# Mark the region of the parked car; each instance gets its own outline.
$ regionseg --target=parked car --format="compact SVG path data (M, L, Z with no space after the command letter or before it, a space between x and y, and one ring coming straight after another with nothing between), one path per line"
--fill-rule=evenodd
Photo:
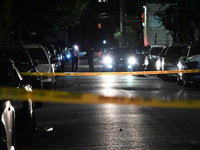
M33 139L33 135L35 131L35 113L34 115L35 110L34 103L31 99L27 99L26 101L19 101L12 99L4 98L6 99L0 99L0 113L1 117L0 122L0 149L3 150L13 150L17 147L24 145L28 145L32 143ZM32 92L32 88L30 84L26 84L26 82L24 81L22 76L21 76L19 71L13 61L7 58L0 58L0 68L1 72L0 83L1 88L7 87L11 87L16 88L16 90L23 89L28 92Z
M162 49L166 47L168 45L152 45L149 47L144 60L144 68L145 70L154 71L156 70L156 62L160 53L161 53Z
M22 44L22 47L27 50L31 58L36 66L35 66L39 73L55 73L55 71L53 65L51 63L50 58L49 58L47 53L44 47L40 44ZM56 81L56 77L54 76L48 76L44 75L46 76L42 76L42 83L44 88L47 89L54 89L55 87Z
M180 57L178 64L178 68L179 70L196 69L200 69L200 47L192 46L188 46L185 51L184 55ZM200 78L200 73L178 73L177 78L177 84L184 86L182 87L187 87L193 84L199 84Z
M64 72L65 60L66 60L65 57L65 53L63 48L62 50L57 42L51 42L51 43L54 47L54 48L56 51L56 56L58 59L58 64L57 68L59 68L55 71L60 72Z
M30 56L27 50L22 47L18 45L14 45L10 46L4 46L0 48L0 56L2 57L9 58L14 61L20 72L35 73L35 72L39 73L39 72L36 67L37 64L33 62L33 61ZM42 78L41 76L23 76L23 77L25 81L33 86L33 88L43 89L43 85Z
M59 72L62 71L63 67L62 65L64 65L60 59L59 55L57 55L57 51L54 45L48 42L41 42L43 43L39 43L42 45L43 45L43 46L49 55L51 62L53 65L55 72Z
M178 69L177 65L180 57L183 55L185 50L188 45L189 44L178 44L174 45L170 45L164 48L163 49L159 55L156 63L156 67L158 71L176 70ZM158 77L160 77L164 80L168 80L169 78L172 79L176 79L177 75L178 74L159 74Z

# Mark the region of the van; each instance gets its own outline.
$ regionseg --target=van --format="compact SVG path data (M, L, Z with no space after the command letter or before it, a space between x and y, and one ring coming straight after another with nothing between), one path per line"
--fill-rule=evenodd
M158 59L156 63L157 70L159 71L176 70L178 69L177 65L180 57L184 54L186 47L187 49L188 44L177 44L173 45L170 45L163 49L159 55ZM172 79L176 79L177 74L161 74L157 76L161 77L164 80Z
M147 52L145 57L144 60L144 68L145 70L154 71L156 70L156 62L160 53L161 53L162 49L166 47L166 45L152 45L148 48L148 52Z

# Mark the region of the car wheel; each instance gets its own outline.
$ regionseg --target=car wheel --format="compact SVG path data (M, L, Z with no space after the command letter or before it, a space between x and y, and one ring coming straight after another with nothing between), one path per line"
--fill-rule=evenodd
M17 125L16 126L17 143L18 145L27 146L31 146L33 142L34 132L35 134L36 129L36 125L34 111L33 112L31 116L29 108L26 107L20 110L18 110L16 120Z

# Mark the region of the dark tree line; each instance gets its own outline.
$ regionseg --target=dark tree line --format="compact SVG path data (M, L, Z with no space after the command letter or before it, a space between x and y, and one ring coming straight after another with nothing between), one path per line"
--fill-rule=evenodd
M173 38L173 42L176 43L194 43L199 42L199 36L198 34L200 26L200 8L199 10L200 1L198 0L175 0L177 1L168 2L168 4L171 4L166 9L157 11L154 15L159 17L158 21L162 23L166 30L168 30L171 35Z
M84 12L89 2L85 0L1 0L0 7L0 42L1 44L13 42L26 41L30 36L31 32L38 33L43 32L51 30L63 30L67 29L71 26L75 26L80 23L80 19Z

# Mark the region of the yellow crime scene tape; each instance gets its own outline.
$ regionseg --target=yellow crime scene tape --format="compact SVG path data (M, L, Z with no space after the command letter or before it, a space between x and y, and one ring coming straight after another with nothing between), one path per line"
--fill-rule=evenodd
M191 69L189 70L176 70L160 71L142 71L126 72L71 72L57 73L59 72L55 73L33 73L21 72L22 75L31 76L90 76L107 75L142 75L159 74L167 74L184 73L200 73L200 69Z
M10 88L6 87L0 87L0 99L22 100L26 100L31 99L37 102L47 102L64 103L68 103L91 104L102 104L109 103L125 105L147 106L151 107L155 107L178 108L188 108L199 109L200 107L200 100L162 100L154 98L132 97L131 98L127 97L106 97L101 95L85 93L81 94L82 93L74 93L58 91L48 90L44 90L34 89L33 92L27 92L23 89ZM149 71L127 72L76 72L54 73L31 73L21 72L22 75L35 76L87 76L110 75L136 75L159 74L163 74L186 73L199 73L200 69L192 69L190 70L181 70L159 71Z
M61 103L82 104L103 104L107 103L125 105L131 105L147 107L155 107L172 108L176 108L195 109L200 109L200 100L162 100L154 98L133 97L129 98L130 97L106 97L101 95L85 93L84 94L78 93L73 93L61 91L45 90L34 89L32 92L27 92L23 89L10 88L6 87L0 87L0 99L2 100L4 99L9 100L7 99L14 100L26 100L30 99L36 102L50 102Z

